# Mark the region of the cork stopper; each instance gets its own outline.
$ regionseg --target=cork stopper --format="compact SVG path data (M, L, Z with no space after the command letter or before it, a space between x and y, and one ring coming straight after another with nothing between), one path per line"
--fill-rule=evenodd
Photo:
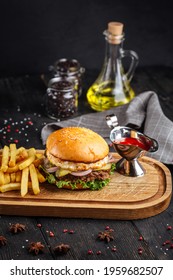
M109 22L108 25L108 32L112 34L113 35L122 35L123 29L123 24L119 22Z
M108 25L109 41L110 43L115 44L119 44L121 41L123 34L123 24L120 22L109 22Z

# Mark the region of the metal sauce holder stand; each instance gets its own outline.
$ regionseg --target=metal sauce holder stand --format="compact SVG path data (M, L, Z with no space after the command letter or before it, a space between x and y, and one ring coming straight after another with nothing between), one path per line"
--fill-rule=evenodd
M116 164L116 169L120 174L133 177L142 176L145 174L145 170L139 162L138 158L143 156L147 152L154 152L158 150L158 144L156 140L151 138L140 132L139 132L132 128L123 126L118 126L118 121L116 115L107 115L106 118L107 125L112 129L110 133L110 139L116 152L122 157Z

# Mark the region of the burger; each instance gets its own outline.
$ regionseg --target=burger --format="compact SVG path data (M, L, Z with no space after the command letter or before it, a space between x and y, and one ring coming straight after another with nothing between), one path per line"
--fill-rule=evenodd
M110 180L110 175L114 172L115 168L114 160L111 159L109 155L109 147L107 143L100 135L89 129L82 127L66 127L53 132L48 137L46 143L45 158L41 168L48 182L55 185L59 188L63 188L75 190L84 189L99 190L108 184Z

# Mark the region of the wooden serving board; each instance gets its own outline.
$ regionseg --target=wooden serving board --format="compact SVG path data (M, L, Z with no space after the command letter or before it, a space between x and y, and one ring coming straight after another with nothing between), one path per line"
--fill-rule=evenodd
M159 214L169 206L172 192L172 183L170 171L165 165L153 159L146 157L144 157L139 160L146 171L146 173L143 177L126 177L116 172L111 178L109 185L98 191L84 190L73 190L57 189L57 187L49 184L40 186L42 192L38 195L33 195L32 193L28 193L24 198L21 197L19 191L0 193L0 215L46 216L67 217L86 218L109 219L117 219L128 220L145 218ZM113 154L118 161L119 157L118 154Z

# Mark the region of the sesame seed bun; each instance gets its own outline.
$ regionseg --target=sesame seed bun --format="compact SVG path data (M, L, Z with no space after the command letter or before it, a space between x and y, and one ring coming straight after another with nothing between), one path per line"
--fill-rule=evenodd
M50 134L47 139L46 146L47 154L65 161L79 162L88 163L99 161L105 158L109 154L109 149L108 145L104 139L100 135L89 129L81 127L67 127L58 130Z

